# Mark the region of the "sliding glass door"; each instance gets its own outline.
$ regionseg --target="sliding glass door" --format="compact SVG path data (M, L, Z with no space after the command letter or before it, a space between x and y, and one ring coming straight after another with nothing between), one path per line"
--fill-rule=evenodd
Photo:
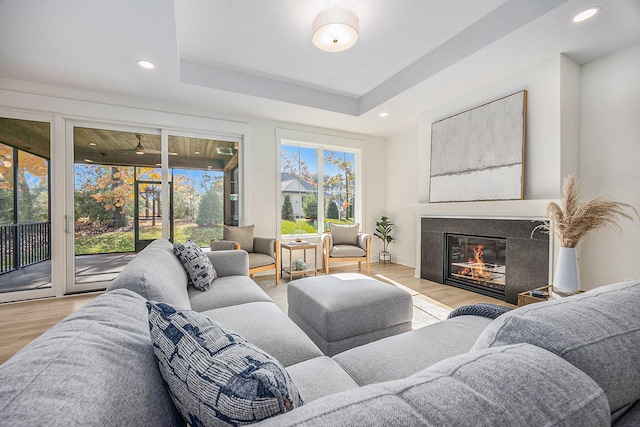
M96 126L90 123L68 123L67 132L73 135L73 156L72 203L68 203L68 211L73 212L73 232L68 239L68 247L73 256L69 258L68 269L75 272L74 279L67 286L67 293L105 288L130 260L134 255L155 239L164 238L174 241L192 240L206 248L212 238L222 238L222 224L237 225L239 208L238 179L238 158L239 140L157 129L128 129L123 126Z
M36 119L0 117L0 302L49 296L54 295L52 282L51 171L51 123L49 118L36 116Z

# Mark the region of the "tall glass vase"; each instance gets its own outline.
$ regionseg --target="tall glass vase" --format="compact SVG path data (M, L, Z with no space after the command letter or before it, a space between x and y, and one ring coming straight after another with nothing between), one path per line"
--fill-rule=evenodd
M578 266L576 249L574 248L561 247L559 253L558 259L554 273L553 287L554 291L567 292L574 292L580 290L580 279Z

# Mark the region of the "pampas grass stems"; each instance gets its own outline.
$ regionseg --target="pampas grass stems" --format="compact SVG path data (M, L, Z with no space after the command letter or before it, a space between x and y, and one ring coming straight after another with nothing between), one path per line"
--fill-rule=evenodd
M569 175L563 182L562 197L560 204L551 201L547 208L547 216L552 220L551 224L547 223L538 226L532 231L539 230L547 232L553 231L554 235L559 239L563 247L575 248L581 239L589 232L601 229L622 229L618 221L623 218L633 221L637 218L640 219L640 213L631 205L624 203L609 200L608 196L600 195L584 203L579 201L580 185L573 175ZM635 216L626 211L632 210Z

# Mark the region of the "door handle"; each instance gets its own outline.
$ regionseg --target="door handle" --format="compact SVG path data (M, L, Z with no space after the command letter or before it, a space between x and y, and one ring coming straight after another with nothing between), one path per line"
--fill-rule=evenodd
M65 233L70 234L73 232L73 217L69 215L65 215Z

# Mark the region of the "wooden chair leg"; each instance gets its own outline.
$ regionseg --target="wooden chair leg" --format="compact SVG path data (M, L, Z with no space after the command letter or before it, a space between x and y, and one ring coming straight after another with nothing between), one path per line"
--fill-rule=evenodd
M329 275L329 264L328 255L324 255L323 258L323 265L325 272L326 275Z

